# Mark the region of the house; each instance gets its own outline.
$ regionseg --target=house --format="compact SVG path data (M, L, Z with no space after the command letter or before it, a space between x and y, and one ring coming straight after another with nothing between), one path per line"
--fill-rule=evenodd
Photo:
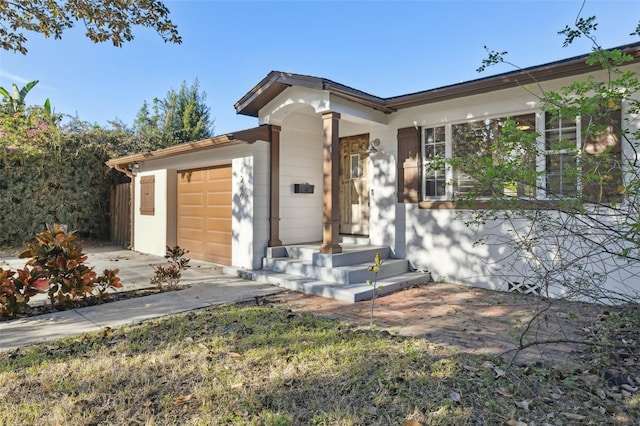
M110 160L107 164L133 177L133 248L142 252L163 256L166 247L177 244L191 251L189 256L226 265L238 273L294 288L349 300L360 300L372 295L365 281L373 276L365 267L373 261L374 252L383 251L385 271L379 276L385 292L431 278L497 290L517 290L518 265L509 271L499 270L498 260L504 257L504 247L476 244L488 231L508 234L508 229L500 222L487 224L486 228L471 228L458 218L452 200L453 194L465 190L467 175L450 167L439 172L426 172L425 165L429 153L453 155L453 132L460 126L471 126L510 116L538 132L560 131L561 126L550 129L535 93L537 84L554 91L577 79L602 73L598 66L587 65L583 56L415 93L383 99L324 78L272 71L234 105L238 114L257 117L257 127L160 150ZM562 168L542 159L541 166L549 185L562 185ZM626 68L640 72L640 43L621 47L635 59ZM619 276L606 284L613 288L628 286L630 277ZM631 158L636 153L626 144L615 152ZM579 126L574 123L567 131L580 134ZM343 288L358 288L345 296ZM545 198L543 190L534 197ZM621 114L628 114L623 104Z

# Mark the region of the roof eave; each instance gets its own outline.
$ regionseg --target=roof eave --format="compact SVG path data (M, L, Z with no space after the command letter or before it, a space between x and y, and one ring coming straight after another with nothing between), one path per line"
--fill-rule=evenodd
M257 117L261 109L290 86L299 86L319 90L324 90L334 95L388 114L392 113L400 109L504 89L575 75L591 72L601 69L600 65L587 65L586 61L589 55L580 56L470 81L414 93L387 98L381 98L323 78L276 71L272 71L234 105L237 113ZM633 62L640 62L640 42L614 48L633 56Z
M324 78L277 71L272 71L237 102L233 105L238 114L257 117L260 109L289 87L295 86L308 88L315 90L323 90L335 95L387 113L394 111L384 106L384 99L352 88L332 81Z
M390 108L401 109L421 105L504 89L542 82L555 79L597 71L603 69L600 64L590 65L586 64L589 54L546 64L513 71L497 75L420 92L385 99L385 105ZM640 62L640 43L620 47L623 53L633 56L632 63Z
M120 157L108 160L105 165L115 168L118 166L127 166L131 163L136 162L166 158L183 153L223 147L247 143L251 144L259 140L263 140L269 142L270 138L268 125L256 127L226 134L203 140L183 143L166 148L154 151Z

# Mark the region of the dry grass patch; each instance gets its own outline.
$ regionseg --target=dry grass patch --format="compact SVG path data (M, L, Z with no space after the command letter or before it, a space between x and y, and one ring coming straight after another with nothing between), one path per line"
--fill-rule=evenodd
M90 425L94 424L143 425L185 424L190 425L381 425L404 424L455 425L544 424L631 424L638 421L639 399L634 395L624 395L617 400L605 394L619 391L606 388L598 377L588 372L566 372L540 367L508 368L498 360L464 354L430 344L423 340L352 328L334 321L273 306L228 306L166 318L139 326L85 335L0 355L0 425L33 424Z

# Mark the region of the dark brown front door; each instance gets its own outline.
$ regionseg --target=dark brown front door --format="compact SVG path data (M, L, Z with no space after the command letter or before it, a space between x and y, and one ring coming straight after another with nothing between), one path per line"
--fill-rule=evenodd
M369 235L369 156L366 152L369 146L369 134L340 138L340 221L340 233L348 234Z

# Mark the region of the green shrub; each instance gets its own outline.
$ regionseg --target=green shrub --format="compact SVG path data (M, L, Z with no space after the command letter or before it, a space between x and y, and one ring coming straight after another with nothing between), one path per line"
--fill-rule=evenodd
M41 110L31 109L24 113L11 116L0 116L0 230L0 246L18 246L29 240L48 223L64 223L84 236L99 238L109 238L109 212L110 184L121 183L125 177L105 166L114 143L109 132L76 125L61 129L43 119Z
M59 224L54 224L45 231L36 235L36 242L27 243L28 249L19 256L23 258L29 258L26 264L32 275L48 280L48 288L47 292L52 306L57 302L62 304L92 295L97 291L99 296L104 296L109 288L121 288L122 284L117 276L118 270L105 270L102 276L98 276L92 268L84 264L88 257L82 251L82 246L77 240L77 236L73 233L67 233L63 226Z

